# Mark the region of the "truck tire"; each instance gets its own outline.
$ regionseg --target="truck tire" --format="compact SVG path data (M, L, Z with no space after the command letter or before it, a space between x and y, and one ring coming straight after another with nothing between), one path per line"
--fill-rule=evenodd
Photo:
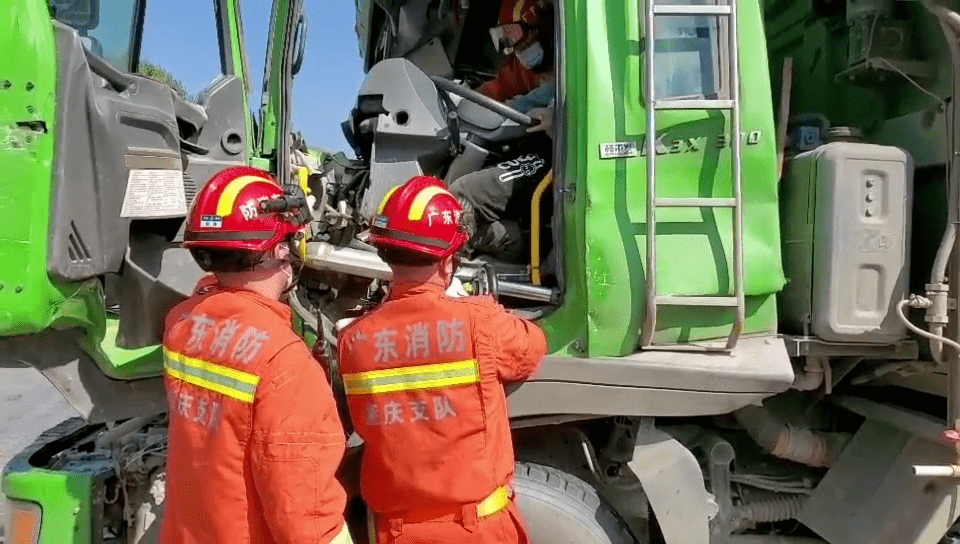
M530 535L531 544L638 544L636 540L612 508L601 499L594 488L576 476L555 468L533 463L516 463L515 486L517 501Z

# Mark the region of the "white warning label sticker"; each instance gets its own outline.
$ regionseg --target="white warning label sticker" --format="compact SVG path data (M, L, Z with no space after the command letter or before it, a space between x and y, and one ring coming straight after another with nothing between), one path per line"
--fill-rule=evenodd
M187 213L186 200L184 191L182 171L163 169L131 169L121 212L121 218L160 218L182 216Z

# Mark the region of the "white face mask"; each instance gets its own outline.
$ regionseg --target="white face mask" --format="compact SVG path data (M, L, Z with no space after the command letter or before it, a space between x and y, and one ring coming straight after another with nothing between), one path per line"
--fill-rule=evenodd
M283 291L285 293L289 292L293 287L295 282L294 277L292 266L288 264L284 264L281 268L282 272L288 278L285 282L285 287Z
M523 66L529 69L533 69L542 63L544 59L545 53L539 41L535 41L529 46L521 51L517 51L516 54L519 61Z

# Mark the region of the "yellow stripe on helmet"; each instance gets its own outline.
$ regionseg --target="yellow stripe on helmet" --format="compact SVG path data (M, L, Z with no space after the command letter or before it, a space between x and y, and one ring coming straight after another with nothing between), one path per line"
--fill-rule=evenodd
M513 22L521 21L521 17L523 10L524 5L526 0L518 0L514 8L513 18Z
M236 200L240 192L249 185L253 183L260 182L268 183L274 185L270 180L263 177L252 175L247 175L236 178L227 184L220 197L217 206L217 215L224 217L230 216L233 211Z
M421 190L414 200L409 211L408 219L412 221L417 221L422 219L427 205L433 197L441 194L445 194L453 198L453 195L443 188L435 186L430 186Z
M382 215L387 204L390 198L400 187L398 184L388 191L382 200L379 206L377 211L377 215Z

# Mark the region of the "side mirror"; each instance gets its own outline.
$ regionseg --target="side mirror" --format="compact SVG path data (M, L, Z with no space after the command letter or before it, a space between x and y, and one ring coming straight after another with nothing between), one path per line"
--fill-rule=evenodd
M99 24L99 12L100 4L99 0L50 0L50 8L55 19L79 31L84 31L96 28Z
M307 31L308 22L306 14L302 12L297 25L296 34L295 38L297 42L297 48L294 54L295 59L291 71L291 75L296 76L302 67L305 54Z

